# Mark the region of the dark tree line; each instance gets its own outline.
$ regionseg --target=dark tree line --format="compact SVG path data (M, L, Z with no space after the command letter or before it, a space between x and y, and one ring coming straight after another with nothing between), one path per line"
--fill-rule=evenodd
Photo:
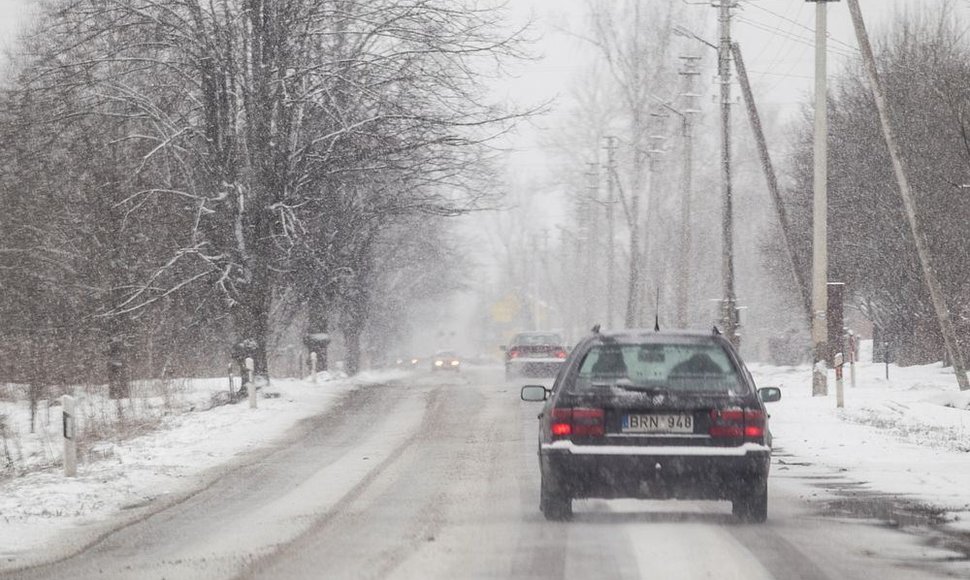
M942 338L920 270L913 239L905 218L887 150L880 129L875 106L859 65L840 74L830 94L829 244L830 280L847 282L850 302L875 324L878 341L887 340L901 363L920 363L941 360L944 351ZM890 102L893 122L903 148L904 160L918 202L918 218L932 252L934 264L965 351L970 345L970 245L967 241L967 225L970 221L970 49L957 18L945 7L929 16L900 18L878 44L877 57ZM803 271L811 270L812 119L807 114L796 130L792 160L794 186L789 192L789 209L801 243L796 256Z
M0 194L5 209L0 230L0 357L4 378L44 389L51 385L106 382L122 397L132 377L211 374L223 370L228 350L254 357L257 375L268 379L274 343L295 323L313 348L326 349L324 338L340 332L350 372L358 371L368 329L387 328L403 333L408 302L432 298L448 289L449 239L446 217L472 210L489 197L486 139L507 128L514 116L487 102L481 79L518 54L516 34L504 29L501 12L459 0L59 0L51 2L22 44L14 76L0 96Z

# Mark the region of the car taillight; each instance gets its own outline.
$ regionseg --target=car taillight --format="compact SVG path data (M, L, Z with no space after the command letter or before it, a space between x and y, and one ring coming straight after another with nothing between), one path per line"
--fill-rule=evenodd
M558 408L552 410L551 434L556 437L567 437L571 436L582 437L603 437L605 433L604 419L605 415L603 409L583 408Z
M760 442L763 438L765 433L765 414L761 410L753 409L729 408L720 410L716 409L710 412L710 421L709 435L713 438L731 438L738 439L742 437L746 440L756 441Z
M509 358L517 358L520 354L518 350L513 350L508 351Z
M763 411L756 409L745 409L745 431L744 435L746 440L762 441L765 435L766 417Z
M567 354L565 350L563 349L558 349L555 353L555 357L560 359L564 359L567 358Z

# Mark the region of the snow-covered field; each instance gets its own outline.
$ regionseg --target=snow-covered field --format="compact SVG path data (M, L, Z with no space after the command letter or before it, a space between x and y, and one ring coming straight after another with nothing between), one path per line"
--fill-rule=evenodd
M83 446L77 478L65 478L61 464L62 447L60 406L44 406L39 415L36 434L29 434L29 415L25 403L0 402L0 412L6 416L9 452L21 467L21 475L0 482L0 559L7 559L42 546L63 530L83 528L139 507L187 492L206 483L204 474L238 456L275 442L300 420L326 410L341 395L358 386L401 378L403 371L365 372L352 380L320 373L317 383L292 379L276 379L259 397L257 409L250 409L246 401L233 405L212 405L228 396L227 379L184 380L161 393L133 399L135 407L124 407L131 433L116 443L99 443ZM113 404L100 397L78 394L78 430L92 437L111 423L105 416L117 412Z

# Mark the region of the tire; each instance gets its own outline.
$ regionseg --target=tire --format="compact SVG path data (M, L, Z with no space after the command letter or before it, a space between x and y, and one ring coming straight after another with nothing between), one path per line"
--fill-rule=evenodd
M540 485L540 510L548 521L567 521L571 519L573 514L572 507L572 499L566 494L554 489L547 481L544 476Z
M768 508L767 478L760 478L748 488L738 494L732 502L732 512L740 521L751 523L766 523Z

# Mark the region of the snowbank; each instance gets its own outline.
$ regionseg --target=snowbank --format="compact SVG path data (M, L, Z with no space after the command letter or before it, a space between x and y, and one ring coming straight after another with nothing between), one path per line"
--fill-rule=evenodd
M359 386L403 377L403 371L364 373L352 379L320 372L317 383L292 379L275 379L260 397L258 409L250 409L247 403L213 406L213 402L228 397L227 380L186 380L166 403L161 395L135 401L137 413L128 410L148 432L128 438L103 441L87 446L76 478L65 478L60 466L62 441L55 431L61 420L59 406L43 411L37 435L27 435L29 420L25 403L6 403L0 409L6 416L11 431L20 426L21 455L28 469L23 475L0 481L0 558L8 563L16 560L18 555L44 545L62 530L83 527L198 487L206 470L228 463L237 456L272 443L302 419L322 412L342 395ZM96 420L99 407L104 411L104 402L93 396L78 395L80 422Z
M888 381L883 364L861 363L856 365L856 388L851 387L849 366L845 372L845 408L836 409L834 372L829 371L828 397L813 397L811 393L811 367L774 367L766 365L751 365L758 387L777 386L783 389L783 400L768 405L777 455L793 455L791 462L822 474L843 473L845 477L862 484L857 489L898 496L912 502L941 507L954 527L970 529L970 438L970 393L960 393L952 370L939 364L902 368L890 365Z

